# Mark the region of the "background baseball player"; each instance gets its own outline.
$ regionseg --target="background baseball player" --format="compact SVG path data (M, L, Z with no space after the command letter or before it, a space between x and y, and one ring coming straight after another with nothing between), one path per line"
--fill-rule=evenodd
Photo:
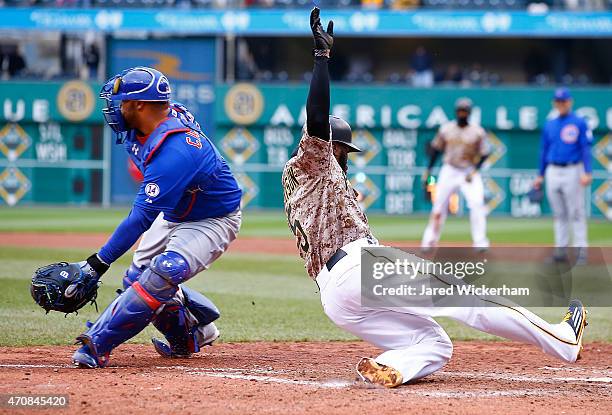
M478 171L488 156L488 148L486 132L482 127L469 121L472 105L471 99L465 98L460 98L455 102L456 119L442 125L431 144L432 150L428 166L423 175L423 181L427 182L431 170L439 156L444 153L443 165L440 171L437 183L436 191L429 222L424 232L421 245L422 249L427 250L437 245L447 215L449 200L454 193L460 190L466 200L470 213L470 220L472 240L475 248L486 249L490 245L486 235L486 206L484 202L484 190L482 178Z
M539 176L535 179L534 188L539 189L543 183L545 174L546 186L546 194L553 212L554 222L555 245L556 249L553 258L558 261L568 260L567 251L570 241L570 232L573 231L573 246L578 248L577 263L584 264L587 260L587 230L585 208L585 187L591 184L592 180L591 151L593 136L585 120L572 111L573 101L570 92L567 88L560 88L555 91L553 103L554 107L558 112L558 116L548 121L544 126L541 137L541 147L539 169Z
M351 143L350 126L341 119L329 116L330 102L328 63L333 42L333 22L324 30L320 22L318 7L311 12L310 22L314 39L314 66L306 108L307 118L297 153L285 166L282 179L286 214L289 226L295 236L300 255L304 259L307 272L318 284L325 313L338 326L386 351L375 359L362 358L357 365L358 374L366 381L392 387L431 374L445 365L452 355L452 343L442 328L432 317L447 316L482 331L538 346L547 353L570 362L575 361L580 353L586 311L579 301L572 302L565 320L559 324L550 324L522 307L468 307L448 308L434 307L370 308L361 305L361 288L360 261L361 247L378 246L378 242L372 235L366 218L357 201L355 192L346 178L348 152L358 150ZM475 297L473 303L483 305L484 301Z
M198 350L198 341L207 335L209 340L219 334L204 331L203 326L218 316L215 306L193 290L179 290L179 285L206 268L223 253L239 231L241 220L240 206L241 192L227 164L187 111L179 114L180 106L170 107L170 86L165 76L153 68L138 67L127 70L109 80L102 89L101 96L107 104L103 111L107 123L118 135L134 130L125 137L125 146L144 177L130 214L118 227L104 246L80 265L83 271L99 277L146 232L134 256L134 264L126 274L124 285L129 287L113 301L95 322L78 339L83 345L74 353L73 361L82 367L104 367L112 349L134 336L153 320L169 341L169 346L157 340L156 347L164 355L185 355Z

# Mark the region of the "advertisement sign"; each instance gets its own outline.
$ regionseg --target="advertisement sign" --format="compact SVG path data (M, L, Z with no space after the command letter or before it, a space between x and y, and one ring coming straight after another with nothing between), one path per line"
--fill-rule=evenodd
M554 115L551 104L552 91L548 89L503 88L458 90L449 88L422 89L390 87L336 86L331 91L331 113L347 120L353 128L353 140L364 152L350 156L350 180L363 197L362 204L366 209L394 214L425 213L432 209L419 180L428 162L426 146L441 125L454 117L454 101L465 95L473 100L472 122L480 123L487 131L491 154L484 166L485 200L490 213L523 217L538 216L551 213L546 201L541 206L530 202L527 195L537 174L541 128L549 117ZM279 182L283 167L298 143L306 117L305 106L308 90L306 86L278 86L247 84L218 87L216 109L217 130L216 139L219 147L241 176L250 194L248 204L255 207L282 207L282 190ZM592 216L611 217L612 187L610 180L612 161L612 104L607 90L583 89L573 91L576 112L586 118L595 136L593 150L594 182L588 195ZM467 211L465 199L458 197L457 212L461 215Z
M267 10L195 10L150 9L142 10L120 9L69 9L33 8L5 8L0 11L0 29L16 29L114 32L120 30L142 31L168 34L215 35L230 33L242 35L306 35L310 33L308 9L294 10L275 9ZM345 36L436 36L571 37L608 37L612 35L612 13L606 11L596 12L568 12L530 13L526 11L478 10L326 10L325 17L334 20L336 33L341 33Z

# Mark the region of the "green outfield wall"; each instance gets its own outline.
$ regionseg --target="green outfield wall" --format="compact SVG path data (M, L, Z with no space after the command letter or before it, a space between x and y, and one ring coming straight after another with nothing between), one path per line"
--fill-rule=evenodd
M356 188L365 195L364 205L368 210L399 214L430 211L430 203L425 200L419 178L427 162L425 147L440 125L453 116L453 104L458 97L467 96L474 101L473 121L481 123L488 133L493 152L486 164L484 173L487 203L492 214L520 216L539 216L550 212L545 202L543 206L530 204L526 195L537 172L540 130L551 111L552 90L548 89L520 88L469 89L451 88L417 89L394 86L333 86L331 112L348 120L354 128L354 140L365 152L351 158L350 177ZM223 152L232 163L245 191L245 205L277 209L282 206L282 190L279 182L282 167L297 144L305 118L306 85L288 86L237 84L218 88L216 104L216 141ZM592 217L612 216L612 175L612 92L608 89L586 89L574 91L576 111L587 118L596 138L593 148L594 182L587 194ZM465 210L465 204L461 198L459 215Z
M363 204L368 210L396 214L427 212L431 207L424 197L419 178L427 161L425 146L433 137L440 124L452 117L454 100L462 95L474 100L473 120L482 124L489 134L492 152L484 171L487 203L492 214L522 217L550 214L549 206L531 204L525 196L537 171L540 129L551 112L551 89L515 88L462 89L454 88L413 89L401 86L361 86L344 84L332 86L332 112L347 119L354 128L354 140L365 152L351 159L350 178L356 187L365 197ZM112 136L104 127L97 95L100 85L72 81L39 83L0 82L0 204L17 205L31 203L109 203L114 192L125 191L113 188L110 177L114 174L130 180L125 163L111 162ZM306 84L276 85L235 84L216 86L213 122L215 128L213 140L231 163L244 191L243 205L249 208L282 208L282 194L280 177L284 163L297 145L305 118ZM586 194L591 217L612 217L612 89L575 89L574 94L576 111L587 118L595 137L593 149L594 182ZM465 214L465 204L460 197L459 214Z

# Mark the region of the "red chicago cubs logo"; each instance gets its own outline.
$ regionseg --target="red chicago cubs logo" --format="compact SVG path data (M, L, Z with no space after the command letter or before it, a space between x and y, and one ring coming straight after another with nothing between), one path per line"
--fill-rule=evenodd
M202 147L201 139L198 133L192 130L186 132L186 140L187 144L191 145L199 149L203 148Z
M560 134L560 138L561 138L563 142L570 144L574 143L577 141L579 134L579 130L577 126L573 124L568 124L561 129Z

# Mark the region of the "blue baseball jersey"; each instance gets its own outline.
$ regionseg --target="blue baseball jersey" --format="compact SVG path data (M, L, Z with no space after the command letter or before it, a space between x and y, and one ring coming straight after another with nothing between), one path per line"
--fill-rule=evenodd
M593 137L591 132L585 120L571 111L567 116L560 116L548 121L545 125L542 131L539 172L543 175L548 164L575 164L581 162L583 163L585 172L589 173L592 171L591 160L591 148Z
M143 232L147 230L161 211L164 215L164 219L173 222L195 221L215 217L225 216L239 208L242 193L227 163L209 139L191 124L170 116L164 121L147 137L137 137L133 132L127 135L124 145L134 163L143 174L144 178L129 215L119 226L99 253L101 259L109 264L115 261L133 245Z

